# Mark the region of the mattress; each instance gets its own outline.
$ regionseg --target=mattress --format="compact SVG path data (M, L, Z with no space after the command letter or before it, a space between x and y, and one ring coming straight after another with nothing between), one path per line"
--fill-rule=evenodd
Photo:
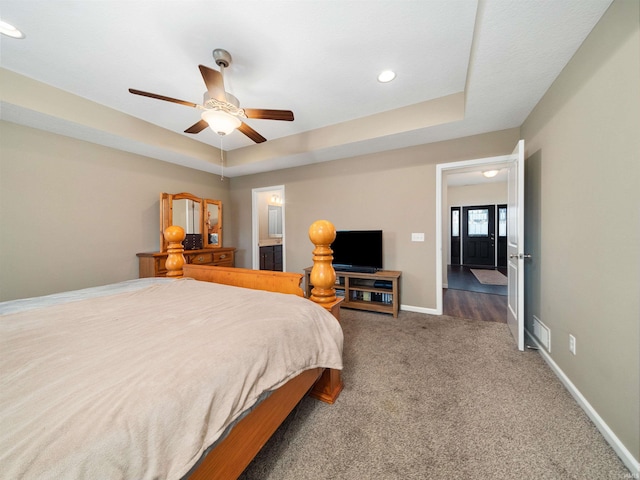
M24 301L0 306L0 368L0 470L6 478L36 479L177 479L182 477L226 428L265 395L306 369L321 367L342 369L342 332L338 322L323 308L301 297L239 288L188 279L155 281L145 279L99 289L38 299L35 304Z

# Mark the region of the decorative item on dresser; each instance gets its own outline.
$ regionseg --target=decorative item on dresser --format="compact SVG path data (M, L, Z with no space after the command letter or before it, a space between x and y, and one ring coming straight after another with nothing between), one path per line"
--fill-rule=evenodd
M218 200L204 199L189 193L180 193L176 194L160 193L160 216L161 236L159 252L146 252L138 253L140 278L168 276L166 265L168 244L164 234L167 228L174 226L179 226L184 230L186 238L183 242L185 263L190 264L235 267L235 248L222 246L222 202Z

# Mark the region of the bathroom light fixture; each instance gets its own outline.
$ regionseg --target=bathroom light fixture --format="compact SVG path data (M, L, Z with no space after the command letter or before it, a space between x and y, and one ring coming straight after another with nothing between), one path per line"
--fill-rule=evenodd
M281 197L277 194L273 194L270 199L270 203L277 206L280 205L282 205L282 201Z
M21 39L25 38L25 34L12 25L4 21L0 21L0 33L12 38Z
M390 82L391 81L396 77L396 73L390 70L385 70L379 74L377 78L379 82L384 83Z
M241 125L242 122L236 117L221 110L210 109L204 111L201 115L201 117L209 126L213 131L220 135L228 135Z
M489 170L487 171L483 171L482 173L484 177L488 178L492 178L496 176L499 172L499 170Z

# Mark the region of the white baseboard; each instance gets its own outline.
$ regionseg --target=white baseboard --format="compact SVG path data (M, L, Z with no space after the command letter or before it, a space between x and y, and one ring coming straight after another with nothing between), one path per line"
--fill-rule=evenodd
M428 314L433 315L439 315L436 309L421 307L406 305L402 305L401 303L400 308L400 310L408 311L412 312Z
M640 478L640 463L624 445L591 405L560 368L533 335L527 330L525 330L529 340L537 346L540 354L565 387L575 399L578 404L585 412L631 473L634 479Z

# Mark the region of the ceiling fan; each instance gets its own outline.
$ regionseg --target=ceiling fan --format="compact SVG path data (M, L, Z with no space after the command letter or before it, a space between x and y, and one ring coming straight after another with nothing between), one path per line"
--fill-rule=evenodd
M213 54L214 60L220 68L220 72L203 65L199 65L200 71L207 88L202 105L161 95L129 88L129 93L175 103L203 110L201 120L185 130L185 133L197 134L208 126L219 135L226 135L237 129L256 143L261 143L267 141L264 137L244 122L243 119L263 119L287 121L294 121L294 113L289 110L280 110L240 108L240 103L236 97L225 91L224 82L224 71L231 63L231 56L225 49L214 49Z

